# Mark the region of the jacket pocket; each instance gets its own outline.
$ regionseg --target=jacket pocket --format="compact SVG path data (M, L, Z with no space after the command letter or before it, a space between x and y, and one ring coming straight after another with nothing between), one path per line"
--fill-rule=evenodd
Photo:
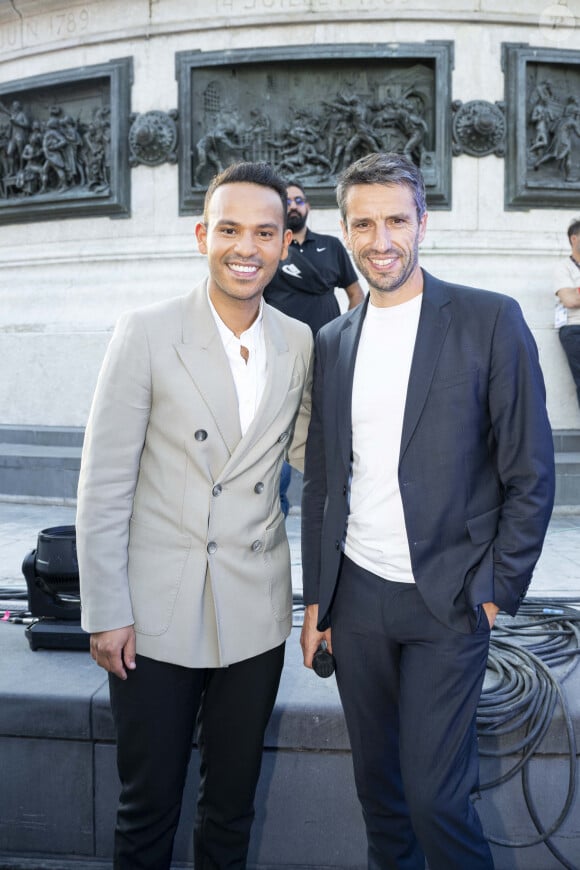
M499 506L468 520L466 524L472 543L478 545L490 541L496 537L501 507Z
M166 632L170 625L177 597L181 586L185 565L191 549L191 539L187 536L174 532L161 535L158 530L142 524L132 519L130 524L129 553L128 567L129 571L129 585L136 631L147 635L158 636Z
M290 562L290 551L286 531L284 516L281 514L279 521L273 526L268 528L265 533L264 545L264 561L266 566L269 589L269 593L272 610L277 621L283 621L291 615L292 609L292 592Z

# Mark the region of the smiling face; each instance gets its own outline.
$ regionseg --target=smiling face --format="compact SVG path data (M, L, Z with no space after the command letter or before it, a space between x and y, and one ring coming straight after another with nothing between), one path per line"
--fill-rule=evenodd
M399 304L408 300L422 292L422 275L418 262L418 247L425 234L427 217L425 213L419 221L413 192L406 184L356 184L349 189L346 200L346 224L342 222L343 236L357 267L369 283L372 304L382 307Z
M207 255L209 268L209 294L216 308L253 305L257 308L262 292L274 275L280 259L286 257L288 244L291 239L291 232L284 229L285 218L280 197L272 188L252 183L225 183L216 189L212 196L207 209L207 223L198 223L195 230L200 252Z

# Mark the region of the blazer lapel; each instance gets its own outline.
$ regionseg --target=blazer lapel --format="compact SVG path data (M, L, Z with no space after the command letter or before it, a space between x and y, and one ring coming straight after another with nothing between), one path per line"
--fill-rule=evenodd
M368 294L365 302L344 319L344 324L339 339L339 344L335 368L331 382L335 395L334 406L336 410L336 430L338 434L339 447L346 469L350 466L352 447L352 394L355 364L358 345L363 324L369 302Z
M230 453L233 453L241 439L237 395L228 360L207 300L206 282L203 282L184 298L183 315L182 343L175 345L176 350L215 420L217 426Z
M424 272L424 285L422 305L409 380L403 425L400 454L402 458L420 418L431 384L438 360L451 320L451 313L448 304L450 300L442 282Z

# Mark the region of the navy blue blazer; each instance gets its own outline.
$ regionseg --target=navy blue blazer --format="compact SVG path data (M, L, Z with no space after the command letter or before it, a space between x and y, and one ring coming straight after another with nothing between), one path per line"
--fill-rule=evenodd
M419 592L434 616L453 629L467 633L475 629L484 602L493 601L504 611L514 616L527 590L541 549L554 501L554 455L552 435L545 404L545 389L535 343L516 300L501 294L445 283L424 272L424 291L405 408L398 473L413 572ZM312 414L306 451L302 509L302 567L305 604L319 603L319 630L328 628L348 518L348 491L351 466L351 397L357 347L369 300L322 328L317 337Z

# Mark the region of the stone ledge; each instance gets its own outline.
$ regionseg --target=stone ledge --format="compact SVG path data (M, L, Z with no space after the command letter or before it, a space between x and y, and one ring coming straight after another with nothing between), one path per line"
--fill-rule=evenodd
M0 426L0 493L4 496L18 496L67 499L76 497L84 430L72 427L34 427Z
M77 447L82 448L84 437L84 428L74 427L40 426L20 426L4 424L0 426L0 444L16 444L20 445L33 444L48 446Z

